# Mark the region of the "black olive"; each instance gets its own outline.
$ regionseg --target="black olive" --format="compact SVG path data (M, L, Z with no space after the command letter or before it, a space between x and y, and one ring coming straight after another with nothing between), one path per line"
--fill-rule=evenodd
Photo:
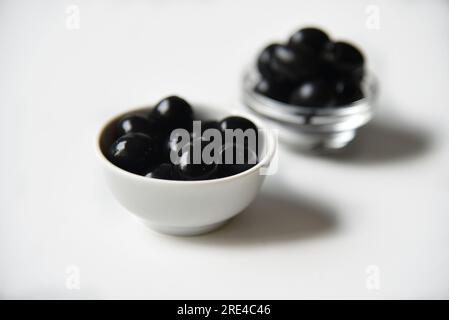
M249 120L245 118L237 116L232 116L225 118L219 122L220 127L223 133L224 140L222 144L231 144L236 143L243 142L245 147L250 147L255 150L257 150L258 140L258 130L255 124ZM236 129L240 129L243 131L243 135L240 140L237 133L239 132L235 132ZM255 141L251 141L250 136L255 137ZM228 132L226 131L232 130L232 132ZM254 131L254 135L250 134ZM232 133L232 137L228 134ZM233 139L228 142L231 138Z
M192 137L194 138L198 137L203 136L204 132L209 129L215 129L219 131L220 129L219 123L217 121L209 120L207 121L201 121L201 129L198 136L198 132L193 131L192 133Z
M359 100L364 97L363 93L358 82L350 79L340 79L335 82L336 102L336 106L344 106Z
M220 129L218 121L202 121L196 120L201 123L201 128L200 132L193 131L184 137L182 137L178 134L172 134L168 135L163 143L163 147L164 159L168 161L170 160L170 155L172 152L178 154L179 158L181 155L182 149L186 144L191 142L194 138L201 138L202 140L206 140L205 135L204 137L204 132L209 129L215 129L217 133L221 136L222 133ZM208 138L207 141L213 141L213 138Z
M150 119L159 122L160 124L168 133L177 128L183 128L189 131L191 130L193 118L193 112L192 108L188 102L181 98L176 96L170 96L163 99L155 106L150 115Z
M174 180L175 178L173 165L170 163L162 163L153 170L146 174L146 177L168 180Z
M257 164L257 153L250 148L235 144L223 145L220 154L220 156L222 163L219 168L219 176L224 177L231 176L245 171L249 169Z
M335 100L335 96L333 91L330 85L326 81L318 79L319 80L311 80L303 82L298 88L293 91L290 97L290 104L307 107L328 107L334 104Z
M364 57L360 50L353 45L349 43L345 42L335 42L331 47L331 53L333 62L335 66L337 72L347 77L350 77L356 81L360 81L363 77L364 73Z
M171 153L176 154L179 158L182 154L182 148L187 144L191 142L192 137L188 134L184 137L178 134L172 134L168 135L166 139L163 143L162 149L163 155L164 160L169 161L171 161Z
M287 102L290 94L293 88L293 84L286 82L272 82L266 79L261 79L256 85L254 89L257 92L265 96L281 102Z
M249 120L243 117L237 116L230 116L223 119L219 122L219 126L222 131L229 129L235 130L236 129L240 129L244 131L248 129L251 129L257 132L257 128L255 124Z
M117 126L117 133L119 137L127 133L133 132L134 133L144 133L150 135L157 130L152 124L145 116L141 115L134 114L132 115L127 115L123 117L118 121Z
M276 48L280 46L279 44L271 44L264 48L264 49L259 55L257 62L257 67L259 71L263 78L268 79L272 82L284 81L286 76L283 76L273 69L273 55Z
M284 79L288 81L296 83L303 80L305 77L309 77L317 74L319 71L321 61L318 59L313 51L306 47L298 48L296 50L284 45L279 45L274 48L271 66L274 72Z
M186 146L182 149L183 151L178 163L175 166L175 170L178 177L182 180L205 180L217 178L216 177L218 170L218 163L213 161L209 162L205 161L203 157L203 148L208 144L200 138L195 138Z
M308 27L310 28L305 28L301 29L293 34L290 38L288 43L290 47L295 50L300 49L305 46L312 49L315 53L319 54L323 50L326 48L330 40L327 34L320 29L316 28Z
M112 163L123 169L134 173L141 174L145 171L149 170L158 164L160 155L156 147L154 139L147 135L142 133L132 133L132 132L124 135L117 139L110 147L108 157Z

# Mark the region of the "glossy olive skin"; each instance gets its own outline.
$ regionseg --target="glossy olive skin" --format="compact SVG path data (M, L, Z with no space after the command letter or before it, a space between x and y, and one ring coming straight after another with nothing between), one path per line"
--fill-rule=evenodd
M177 96L169 96L169 97L162 99L154 108L149 117L160 124L166 132L170 132L172 130L176 128L182 128L186 129L190 131L192 126L193 116L193 112L192 108L188 102L181 98Z
M220 130L219 121L207 120L205 121L201 121L201 128L200 132L201 136L203 135L205 131L209 129L213 129ZM194 131L192 131L192 137L195 138L199 137L198 133Z
M282 76L274 71L272 67L273 55L275 50L280 44L270 44L262 50L258 57L257 63L257 67L259 71L263 78L270 80L272 82L276 82L285 80Z
M243 117L235 116L231 116L223 119L219 122L220 128L223 133L223 144L231 144L236 143L239 141L235 138L236 132L232 132L234 136L232 140L228 133L227 135L227 130L232 130L241 129L243 132L243 134L248 133L247 130L250 130L255 133L255 141L249 138L251 136L244 137L244 147L250 147L255 150L258 150L258 142L259 134L257 126L253 122Z
M301 29L293 34L290 38L288 43L290 47L296 50L300 49L305 46L311 49L318 54L324 50L328 45L330 41L329 36L323 31L317 28L310 27Z
M338 79L334 84L336 95L336 106L344 106L359 100L364 97L363 92L358 82L350 79Z
M124 116L118 121L116 129L117 137L121 136L128 133L143 133L152 136L156 136L159 132L159 128L156 122L148 119L145 115L141 114L130 114Z
M337 72L346 77L351 78L356 81L360 81L364 75L364 67L365 59L361 51L351 44L346 42L336 42L332 44L330 51L331 52L333 63L335 67Z
M260 78L253 88L255 92L281 102L293 104L300 106L319 107L342 106L363 98L363 93L360 86L365 74L365 59L361 51L351 43L340 41L333 42L323 30L311 27L307 27L299 30L290 36L287 44L270 44L260 54L257 61L257 66L260 74Z
M286 45L279 45L274 49L271 66L274 72L279 75L279 77L287 81L294 82L300 81L306 77L315 74L319 71L321 60L318 59L313 51L306 47L302 47L295 50Z
M209 129L216 129L221 135L221 130L217 121L201 121L201 129L199 134L195 131L190 132L189 140L185 139L183 142L181 137L177 135L168 135L163 143L163 147L164 159L170 160L170 153L174 152L181 156L181 150L186 144L191 142L193 138L194 139L199 138L205 140L204 132ZM211 141L213 139L208 139Z
M130 112L117 121L115 134L120 137L110 145L105 156L115 165L129 172L156 179L193 181L219 178L221 174L230 175L246 170L253 163L221 164L221 154L224 132L228 129L255 130L257 135L257 128L249 119L233 116L218 121L212 120L201 120L193 126L193 111L189 104L180 98L173 96L162 100L149 114L145 111L138 111ZM166 129L185 129L175 132L171 131ZM242 148L247 148L247 140ZM217 131L207 131L213 128ZM216 137L220 141L215 141Z
M290 97L289 103L294 105L308 107L327 107L332 106L335 102L335 95L333 90L331 86L325 81L320 79L303 82L298 88L293 91Z
M236 129L240 129L244 131L248 130L246 129L251 129L257 132L257 127L254 123L247 119L243 117L237 116L230 116L223 119L219 122L219 126L220 128L223 132L227 129L235 130Z
M154 139L147 135L142 133L132 133L132 132L124 135L117 139L110 147L108 153L108 157L111 162L124 170L134 173L141 174L153 167L159 162L159 154Z
M171 157L170 156L171 153L176 153L179 158L182 154L182 148L187 144L191 142L192 136L191 138L190 134L187 141L183 141L181 136L177 135L168 135L162 146L163 157L165 161L170 161Z
M258 138L258 131L257 127L254 123L247 119L243 117L235 116L231 116L225 118L221 120L219 124L221 129L223 133L223 144L230 144L234 143L236 139L234 137L234 141L228 141L230 138L226 133L227 130L232 130L241 129L244 134L247 130L251 130L255 133L256 141L252 141L248 141L248 139L244 139L244 145L247 146L249 142L251 142L251 147L257 150Z
M162 163L153 170L152 170L144 176L151 178L167 180L173 180L176 178L174 172L174 168L172 164L170 163Z
M222 163L219 168L219 176L224 177L231 176L245 171L256 165L258 160L256 152L249 148L237 145L238 144L230 144L226 145L223 145L220 154L220 156Z
M286 46L282 45L277 45L273 50L271 65L274 73L281 75L279 76L285 79L289 79L291 81L296 81L300 77L299 72L300 74L301 65L296 56L294 51L290 48Z
M273 82L266 79L261 79L254 88L256 92L272 99L283 102L288 102L289 95L293 88L293 84L286 82Z
M202 121L201 125L202 131L203 132L209 129L215 129L219 130L220 129L218 121L214 121L210 120L208 121Z
M200 138L196 138L185 147L181 156L179 160L179 163L175 165L175 173L180 180L206 180L213 179L217 177L218 167L217 162L205 163L201 156L198 163L196 163L193 155L194 151L194 144L198 142L202 153L202 151L206 144L205 141Z

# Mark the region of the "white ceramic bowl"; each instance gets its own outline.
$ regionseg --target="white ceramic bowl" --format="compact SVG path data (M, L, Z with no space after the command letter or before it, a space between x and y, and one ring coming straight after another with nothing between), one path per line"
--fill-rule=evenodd
M123 113L106 122L99 131L96 141L96 150L106 177L107 183L113 194L120 204L132 213L140 221L150 228L159 232L167 234L184 236L202 234L218 228L247 207L255 198L266 176L261 174L269 165L276 151L277 143L274 135L269 131L262 132L261 137L263 142L261 156L258 163L250 169L236 175L218 179L199 181L174 181L149 178L128 172L114 165L105 157L105 153L112 141L116 122L126 113ZM253 121L259 129L264 129L260 121L249 115L237 112L232 112L201 106L194 106L196 116L202 119L219 119L232 115L241 115ZM140 108L133 111L143 111L151 108Z

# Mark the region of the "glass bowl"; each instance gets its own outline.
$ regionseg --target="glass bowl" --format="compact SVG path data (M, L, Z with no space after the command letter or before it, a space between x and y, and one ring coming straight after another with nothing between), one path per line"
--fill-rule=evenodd
M244 73L242 85L242 100L247 109L254 115L265 121L272 128L278 131L280 141L289 145L303 149L316 150L330 150L343 148L354 139L357 129L366 124L372 119L378 90L377 79L368 71L360 86L365 97L350 104L336 107L327 107L323 108L299 106L287 104L259 94L253 89L261 77L255 67L251 67Z

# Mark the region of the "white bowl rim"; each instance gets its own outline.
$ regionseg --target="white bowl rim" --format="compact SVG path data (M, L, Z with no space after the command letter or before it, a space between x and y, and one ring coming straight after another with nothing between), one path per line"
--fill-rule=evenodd
M227 182L244 177L251 174L270 163L277 149L277 141L271 129L269 129L253 116L241 110L232 110L229 112L229 116L233 115L245 117L252 121L259 129L263 129L268 143L266 144L267 149L262 159L254 166L249 169L237 174L221 178L206 180L194 180L190 181L178 180L170 180L151 178L129 172L115 165L106 158L101 149L101 138L106 128L114 121L127 114L145 109L152 108L148 105L142 105L115 115L103 124L97 132L95 139L95 150L98 157L107 167L128 178L147 183L168 184L190 185L209 184ZM224 112L224 110L219 108L209 106L205 104L191 103L193 107L197 106L203 109L214 110Z

